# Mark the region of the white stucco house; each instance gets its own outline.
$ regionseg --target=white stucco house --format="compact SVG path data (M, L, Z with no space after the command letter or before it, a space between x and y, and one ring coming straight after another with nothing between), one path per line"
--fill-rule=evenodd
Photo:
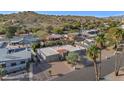
M23 48L13 49L1 48L0 51L0 65L2 65L3 69L4 67L7 73L18 71L26 68L26 63L30 61L31 59L31 52L27 49Z
M62 58L62 60L66 58L64 57L68 54L67 53L71 52L75 52L79 54L83 54L82 55L86 52L86 49L83 47L75 47L71 45L62 45L64 46L59 46L49 47L37 49L37 53L42 59L42 60L47 62L60 61Z

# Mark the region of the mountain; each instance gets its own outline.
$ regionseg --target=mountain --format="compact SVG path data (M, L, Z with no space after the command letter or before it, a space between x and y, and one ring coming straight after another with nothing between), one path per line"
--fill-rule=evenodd
M77 21L82 23L82 24L88 21L92 22L97 21L101 18L92 17L88 16L82 16L84 17L80 16L62 16L48 15L38 14L34 12L30 11L26 12L22 12L11 14L4 15L0 15L0 23L5 22L11 22L15 24L19 24L31 27L38 26L45 26L50 25L57 26L61 26L64 24L62 23L69 22L71 22L69 23Z
M124 15L117 15L119 16L114 16L106 17L106 19L109 19L117 21L124 21Z
M0 32L2 32L1 28L2 28L3 25L11 26L15 26L20 28L17 30L24 32L28 31L29 32L35 29L35 30L46 31L49 29L47 28L65 28L64 26L68 24L72 29L71 30L75 29L78 23L79 24L80 22L81 26L81 27L85 27L87 29L91 29L99 27L101 25L102 25L107 22L108 19L104 18L99 18L92 16L69 16L71 15L65 16L60 16L50 15L38 14L35 12L31 11L27 11L25 12L21 12L10 14L3 15L2 13L0 16ZM117 18L119 18L118 16Z

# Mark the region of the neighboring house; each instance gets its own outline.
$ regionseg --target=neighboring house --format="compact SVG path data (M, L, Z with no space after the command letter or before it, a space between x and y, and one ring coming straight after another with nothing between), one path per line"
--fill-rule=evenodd
M75 40L78 41L83 41L88 37L85 35L78 35L80 36L76 36Z
M80 43L86 48L90 47L92 44L95 44L95 41L92 39L86 39Z
M98 31L96 30L91 30L87 32L89 37L92 38L96 37L98 33Z
M48 62L59 61L64 60L66 55L67 55L68 52L77 52L77 53L82 55L85 54L86 50L85 52L85 48L81 47L75 47L71 45L63 45L63 46L49 47L37 49L37 51L38 55L43 59L41 60Z
M82 31L82 34L88 36L86 37L92 38L96 37L98 33L98 30L94 29L90 30L88 30Z
M48 36L47 39L48 40L59 40L63 39L63 35L56 34L52 34Z
M16 36L11 39L10 39L9 43L10 45L14 45L23 44L24 45L29 44L29 45L33 43L39 42L39 38L35 37L31 35L23 35L25 36L16 37Z
M50 47L46 47L48 48L42 48L37 50L38 55L43 59L40 60L48 62L58 61L59 59L59 53Z
M26 44L30 44L35 43L40 41L41 40L37 37L35 37L31 35L26 35L24 36L23 37L23 43Z
M9 73L21 70L26 68L26 63L30 61L31 59L31 52L27 49L23 48L19 48L13 49L2 48L1 50L0 48L0 55L1 53L0 58L0 64L4 67L7 72L8 73Z
M13 38L9 40L9 44L12 45L22 44L20 43L23 42L23 38L21 37L13 37Z

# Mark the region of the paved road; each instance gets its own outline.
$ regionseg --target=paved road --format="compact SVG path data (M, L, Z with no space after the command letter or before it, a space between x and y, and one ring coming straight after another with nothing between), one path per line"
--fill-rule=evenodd
M94 81L95 79L94 69L93 66L89 66L91 67L86 67L79 70L77 70L67 74L64 76L54 79L53 81ZM101 75L102 73L102 77L103 77L108 74L112 73L114 70L114 64L116 60L116 56L112 56L111 58L103 60L102 63L102 69L101 67L102 71ZM124 66L124 54L121 54L120 56L121 62L121 66Z

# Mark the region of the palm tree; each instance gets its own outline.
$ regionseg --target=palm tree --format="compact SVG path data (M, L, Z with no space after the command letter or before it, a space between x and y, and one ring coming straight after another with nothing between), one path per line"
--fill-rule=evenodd
M122 52L123 48L122 50L119 46L120 42L124 40L124 30L121 29L116 27L113 27L109 29L109 33L107 34L109 34L111 39L114 43L114 47L116 51L116 52ZM115 61L115 74L117 77L119 72L120 66L120 60L118 63L118 58L119 60L118 56L119 58L118 53L115 53L117 54L116 57L117 55L116 59L117 57L117 61ZM110 40L110 42L111 42L111 41ZM120 49L121 49L121 50L120 51Z
M92 60L94 65L94 71L96 76L96 80L99 80L99 69L97 65L97 61L96 61L99 55L99 50L96 45L92 45L88 48L87 53L88 58Z
M122 51L122 49L118 47L119 43L123 40L124 32L122 29L117 28L114 30L113 37L113 41L115 41L115 48L116 52L120 51L118 52ZM117 56L117 61L114 61L116 62L115 65L115 75L118 76L120 67L120 62L117 62L119 61L118 58L118 53Z
M117 52L116 56L115 67L115 76L118 76L119 74L120 65L119 54Z
M96 37L96 44L100 51L100 62L99 67L100 71L98 72L100 72L99 75L101 72L101 60L102 50L105 46L106 38L105 39L105 35L106 34L102 33Z
M122 39L123 34L123 30L119 29L120 28L115 28L114 30L113 28L113 32L112 37L114 42L115 40L115 49L117 49L117 47Z

